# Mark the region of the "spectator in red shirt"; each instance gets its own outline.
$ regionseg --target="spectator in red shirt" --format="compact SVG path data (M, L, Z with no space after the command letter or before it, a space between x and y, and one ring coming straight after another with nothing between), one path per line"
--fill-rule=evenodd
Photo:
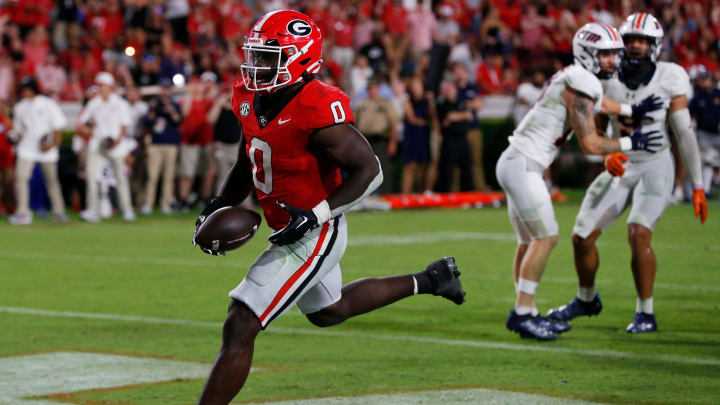
M180 173L179 195L181 206L181 210L186 211L197 202L197 199L190 199L194 181L197 176L201 176L200 198L207 201L211 196L214 173L212 154L212 144L214 136L213 126L208 122L207 116L214 103L214 99L217 94L217 76L212 72L204 72L200 77L200 79L190 83L187 88L187 96L181 103L184 120L181 126Z
M392 0L391 1L387 1L383 10L383 20L387 32L396 36L405 35L407 32L407 11L403 8L401 0Z
M36 27L40 26L47 28L50 24L50 13L54 7L53 0L17 0L13 2L7 2L12 10L11 17L11 21L18 25L21 31L21 36L23 37Z
M484 53L485 55L484 61L478 64L477 73L477 84L480 89L482 94L496 94L501 92L503 77L503 66L504 60L502 52L499 46L491 46L486 48Z
M23 48L24 58L23 65L29 75L33 75L37 66L44 63L50 48L49 37L46 29L42 26L37 26L27 35Z
M220 4L219 9L222 23L221 32L222 37L227 41L241 41L244 35L246 35L250 27L253 22L250 10L244 5L242 0L226 0Z
M336 4L331 7L334 16L331 29L330 27L329 35L333 43L331 54L331 58L342 68L343 74L341 82L342 87L348 88L350 79L349 74L353 61L355 53L352 46L353 42L353 32L354 26L349 18L347 10Z
M14 200L14 171L15 161L12 152L12 146L8 141L7 134L13 125L12 118L10 118L10 110L6 104L0 102L0 214L5 213L9 213L14 210L15 203Z

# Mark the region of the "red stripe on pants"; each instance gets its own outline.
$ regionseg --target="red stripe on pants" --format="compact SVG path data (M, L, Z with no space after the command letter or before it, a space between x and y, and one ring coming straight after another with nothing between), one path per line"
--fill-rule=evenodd
M267 317L282 299L295 282L296 282L309 267L313 260L318 254L323 244L329 228L329 222L326 222L323 227L317 243L312 254L298 270L296 270L290 278L285 282L268 307L259 318L261 323L263 323Z

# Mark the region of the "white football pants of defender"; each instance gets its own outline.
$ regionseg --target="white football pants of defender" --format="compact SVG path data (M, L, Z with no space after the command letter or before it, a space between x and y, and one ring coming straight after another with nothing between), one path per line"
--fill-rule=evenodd
M626 224L637 224L645 227L652 231L669 203L674 183L674 162L669 150L665 150L655 158L644 162L628 163L624 174L621 178L613 177L606 171L600 174L589 187L583 201L575 222L573 233L582 238L586 238L596 229L603 231L617 219L632 201L632 208Z
M347 225L345 216L341 215L316 228L307 235L294 244L282 246L271 244L258 258L250 268L245 278L236 288L229 293L230 297L246 304L258 318L263 329L273 320L280 316L296 305L303 314L310 314L321 310L339 301L341 297L342 277L339 262L344 253L347 243Z
M555 217L550 195L543 179L544 168L538 163L524 155L513 146L509 146L500 157L496 166L496 174L498 181L505 192L506 196L509 217L520 245L528 245L532 240L554 236L558 236L558 225Z

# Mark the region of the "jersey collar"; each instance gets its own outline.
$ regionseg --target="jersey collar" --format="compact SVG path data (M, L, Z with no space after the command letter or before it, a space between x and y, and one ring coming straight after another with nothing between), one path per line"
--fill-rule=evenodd
M303 81L300 85L293 89L287 89L287 91L277 92L273 94L265 96L261 96L258 92L255 93L253 101L253 109L259 128L262 129L270 123L309 82L310 81Z

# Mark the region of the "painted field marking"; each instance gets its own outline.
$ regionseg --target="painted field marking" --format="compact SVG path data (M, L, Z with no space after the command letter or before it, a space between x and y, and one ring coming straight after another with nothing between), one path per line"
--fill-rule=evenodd
M416 405L439 404L448 405L475 404L492 405L523 404L546 405L573 405L598 404L579 400L559 398L541 395L479 388L472 389L412 392L380 395L371 395L352 397L333 397L273 402L264 402L259 405Z
M57 352L22 356L0 358L0 405L47 405L65 403L46 400L25 399L23 398L75 392L85 390L111 388L139 384L152 383L182 379L194 379L205 378L209 373L210 365L192 362L92 353L66 352Z
M424 232L399 235L349 235L348 240L348 246L368 246L426 244L450 241L459 241L478 240L508 242L515 242L516 238L514 234L504 233L488 233L466 232Z
M396 335L335 331L323 329L313 329L278 327L271 325L266 332L293 335L309 335L329 337L343 337L347 338L436 344L450 346L461 346L482 349L541 352L568 355L578 355L636 361L651 361L720 367L720 358L703 358L656 354L641 354L611 350L578 349L540 345L513 344L487 341L451 339L416 336L412 335ZM56 317L95 319L112 320L138 322L153 324L170 324L200 327L222 328L222 323L216 322L200 321L181 319L160 318L63 311L55 311L18 307L0 306L0 312Z

